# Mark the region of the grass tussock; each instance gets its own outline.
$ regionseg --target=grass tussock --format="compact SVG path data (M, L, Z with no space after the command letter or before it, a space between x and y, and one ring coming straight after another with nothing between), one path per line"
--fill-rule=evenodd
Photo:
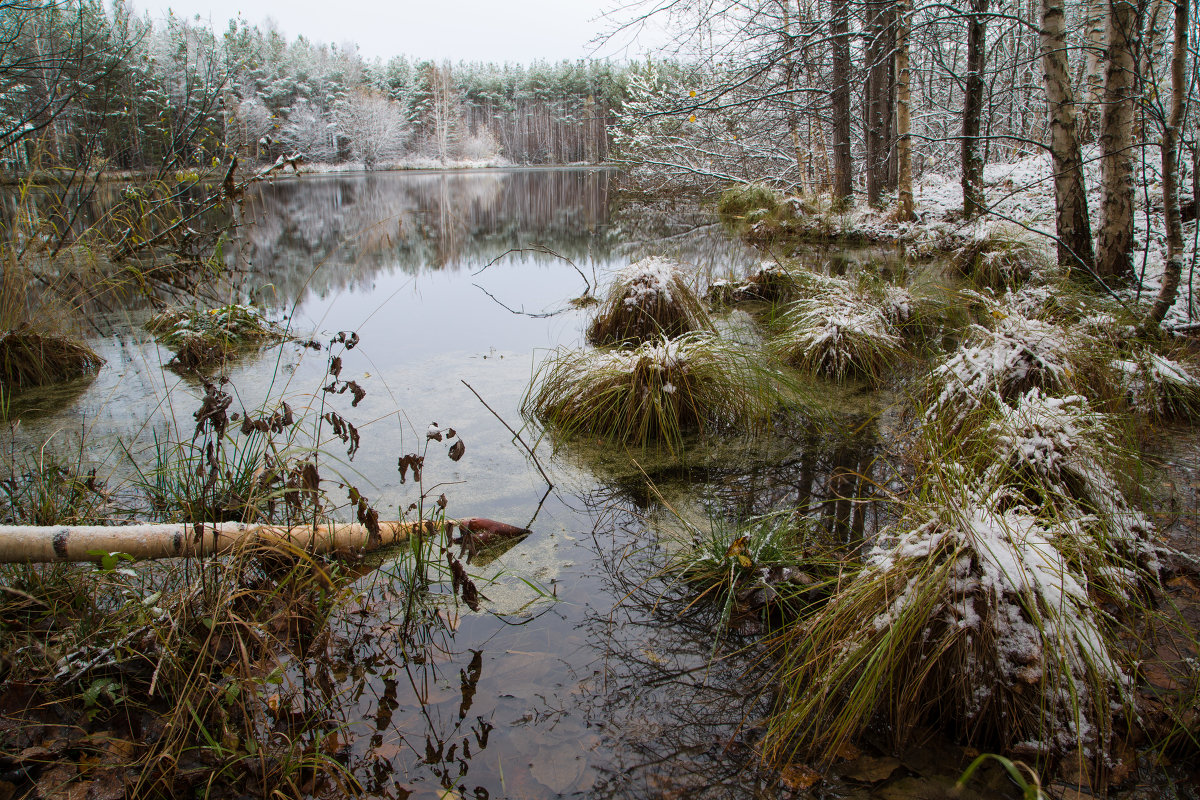
M924 426L918 451L924 470L900 520L882 535L860 570L819 613L782 636L784 701L767 737L771 748L782 759L798 749L828 754L878 721L886 722L899 747L916 725L934 723L951 728L974 743L1042 759L1079 751L1088 754L1099 779L1119 732L1135 712L1129 657L1120 643L1132 617L1142 612L1148 586L1156 581L1159 569L1149 521L1124 498L1118 468L1127 458L1117 445L1112 420L1092 410L1082 397L1052 398L1035 388L973 420L979 424L949 439L938 426Z
M777 331L771 345L783 360L801 369L839 381L862 379L878 384L888 368L905 355L904 345L894 321L910 312L909 298L897 295L885 303L866 292L853 289L847 281L821 277L818 289L785 307L777 322Z
M781 199L775 191L760 184L739 184L727 188L720 196L717 206L718 213L723 221L729 224L753 223L775 214L781 206Z
M786 623L805 613L827 597L844 564L821 534L816 519L797 519L792 513L775 513L738 525L715 522L703 533L697 532L690 546L678 552L666 569L669 573L679 575L693 593L688 607L715 610L717 632L724 633L735 619L757 616L766 625Z
M1111 362L1117 385L1134 411L1154 421L1196 418L1200 413L1200 380L1195 366L1188 363L1185 355L1177 359L1156 353L1150 346L1142 345L1133 348L1122 357L1114 358Z
M723 280L712 282L707 295L710 302L718 306L732 305L744 302L764 302L772 305L807 297L812 297L838 288L842 281L802 267L795 267L773 261L764 261L741 281L735 282Z
M1020 287L1035 275L1044 275L1053 268L1053 260L1045 247L1026 230L1014 225L1001 224L978 227L970 241L952 253L950 263L953 271L979 286L999 289Z
M762 361L746 348L703 331L680 337L647 342L631 350L557 350L541 364L522 406L522 412L532 414L568 435L581 434L596 436L621 444L642 447L664 443L673 450L679 447L686 432L731 427L757 432L766 429L773 413L786 399L789 382L781 372Z
M85 344L65 337L37 332L26 328L0 332L0 384L16 388L42 385L66 381L95 373L105 361Z
M712 329L712 323L701 299L688 283L678 266L662 258L650 257L634 263L620 271L597 315L588 328L588 341L598 345L621 344L636 345L663 337L672 338L694 331Z
M958 349L930 372L926 394L931 400L927 414L942 421L951 429L957 429L978 410L1014 400L1032 388L1039 388L1051 393L1069 389L1075 375L1073 360L1076 343L1066 329L1043 320L1027 317L1011 309L995 312L991 327L973 324Z
M254 305L233 304L211 309L166 309L146 322L146 328L155 335L156 339L175 353L170 364L184 370L193 371L205 371L223 363L241 349L282 341L288 334L264 316L263 312Z

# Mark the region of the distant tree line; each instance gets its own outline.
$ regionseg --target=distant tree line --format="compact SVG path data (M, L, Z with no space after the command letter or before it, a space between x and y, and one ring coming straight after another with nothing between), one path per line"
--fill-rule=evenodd
M17 172L39 165L79 168L175 170L208 166L237 154L243 164L268 162L300 152L311 162L360 162L369 167L407 159L432 159L443 162L502 158L517 164L557 164L605 161L610 149L608 129L621 105L626 69L601 62L535 63L529 66L419 61L401 55L386 61L363 59L354 48L312 43L302 37L288 40L276 30L231 20L224 32L172 15L159 24L135 13L124 0L115 0L110 8L95 0L0 0L0 159L7 171Z

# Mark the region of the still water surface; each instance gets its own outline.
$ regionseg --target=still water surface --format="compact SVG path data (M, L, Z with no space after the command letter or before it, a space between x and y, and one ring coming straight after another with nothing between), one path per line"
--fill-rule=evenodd
M514 428L522 428L519 404L536 363L554 346L581 346L588 313L566 306L591 283L606 284L612 271L647 253L671 256L704 277L738 277L763 257L728 240L718 226L611 214L611 172L593 169L374 174L286 179L261 187L246 203L246 225L225 255L243 275L240 290L287 321L299 338L326 342L338 331L357 331L363 343L344 355L342 377L356 379L369 393L356 408L345 394L329 402L360 429L363 445L353 460L327 465L364 490L386 518L416 499L417 490L396 473L397 457L422 448L429 423L455 427L468 446L457 464L431 448L424 483L448 495L450 516L485 516L524 526L533 517L532 535L484 567L484 613L448 612L449 628L406 656L389 612L398 601L377 576L362 579L362 613L348 613L332 628L328 674L301 689L324 697L350 770L371 795L382 797L714 797L775 796L752 751L763 707L754 699L758 657L746 637L714 647L712 614L685 607L686 591L659 573L683 524L664 509L629 455L594 446L556 445L528 426L523 429L556 486L547 497L545 481L512 436L463 382ZM862 530L865 504L851 503L874 458L874 423L841 409L858 434L827 439L800 428L749 448L742 442L712 442L691 467L645 465L677 512L699 524L792 506L810 507L847 529ZM74 441L84 424L89 456L119 474L125 467L122 447L145 459L155 437L188 438L199 387L161 366L171 357L140 329L145 311L125 310L109 321L111 334L92 342L108 363L94 380L44 402L50 412L27 415L22 433L31 441ZM238 408L286 400L299 412L319 401L327 355L292 343L243 358L228 373Z

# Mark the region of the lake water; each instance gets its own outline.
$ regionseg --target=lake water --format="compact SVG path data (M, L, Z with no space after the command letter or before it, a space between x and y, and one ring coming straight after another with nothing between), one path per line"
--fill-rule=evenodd
M775 774L758 771L754 747L764 706L756 691L765 669L749 635L713 644L715 614L701 604L689 608L687 591L661 569L688 527L797 505L826 516L841 530L862 530L869 504L852 502L873 469L877 416L844 397L833 402L853 437L794 426L760 442L707 441L686 467L647 454L619 452L597 443L559 442L522 420L518 409L535 365L554 346L581 347L588 313L567 305L593 282L605 287L613 271L646 254L670 255L701 277L739 276L761 259L700 216L670 220L640 213L614 217L610 200L615 174L604 169L346 175L282 179L257 189L245 203L246 225L225 255L241 276L239 290L287 321L298 338L326 342L338 331L356 331L362 343L343 357L342 377L358 380L368 395L354 408L347 395L322 398L328 356L292 343L242 358L228 373L237 410L285 400L300 413L323 400L359 428L363 445L351 462L326 440L325 476L336 470L365 493L387 519L416 499L417 488L400 480L396 458L423 448L429 423L456 428L468 448L462 461L452 463L435 444L428 457L424 484L447 494L449 516L482 516L532 527L533 534L479 570L484 610L446 609L446 626L415 651L389 616L389 584L376 573L361 579L363 613L338 618L328 642L328 673L307 690L323 697L354 776L377 797L774 797ZM19 433L26 444L52 440L67 450L86 432L87 458L116 476L129 472L125 452L147 460L155 437L188 440L200 392L196 382L162 368L170 356L141 329L146 310L114 311L93 344L108 362L95 379L29 402ZM556 486L548 496L542 475L497 416L523 432Z

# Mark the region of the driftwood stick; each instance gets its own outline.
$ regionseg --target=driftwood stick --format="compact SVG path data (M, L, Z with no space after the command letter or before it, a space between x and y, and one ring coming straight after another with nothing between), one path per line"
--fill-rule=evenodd
M486 533L495 538L528 534L526 529L483 518L447 520L440 525L430 521L408 522L380 521L378 534L373 534L363 523L337 523L315 526L285 526L229 522L216 524L140 524L117 526L0 526L0 563L37 563L97 561L107 553L124 553L139 559L151 559L208 556L230 552L240 548L260 546L273 547L285 546L317 553L340 551L369 551L406 542L413 534L428 533L454 526L476 533Z

